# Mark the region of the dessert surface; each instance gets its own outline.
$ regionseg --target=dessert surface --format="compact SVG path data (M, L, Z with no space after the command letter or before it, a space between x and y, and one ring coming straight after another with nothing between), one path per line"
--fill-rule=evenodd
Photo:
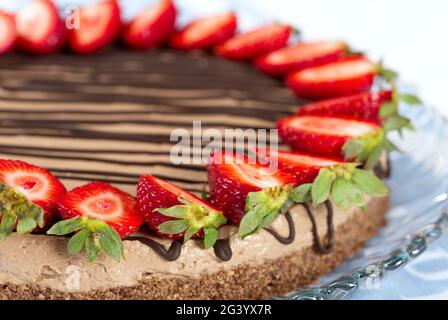
M69 190L76 186L97 180L109 182L133 195L139 176L143 173L156 174L192 192L200 193L207 181L203 164L174 165L170 159L171 148L179 141L170 142L170 133L179 127L192 132L193 121L201 120L203 130L210 128L273 129L277 119L293 113L301 102L279 81L265 76L248 64L230 61L204 53L185 53L172 50L159 50L143 53L126 50L112 50L93 56L81 57L68 54L61 54L45 57L32 57L21 55L4 56L0 61L0 158L23 160L48 169L58 177Z

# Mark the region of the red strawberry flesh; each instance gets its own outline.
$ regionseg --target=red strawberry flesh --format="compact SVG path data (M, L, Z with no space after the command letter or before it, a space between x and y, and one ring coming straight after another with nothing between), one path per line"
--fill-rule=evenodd
M33 0L33 1L20 10L16 17L16 23L18 35L17 44L18 48L29 53L40 54L47 54L55 52L61 48L65 41L65 26L59 15L58 11L53 2L48 0Z
M231 13L225 13L217 15L198 19L189 24L183 29L173 36L170 41L170 45L174 48L185 50L198 49L210 49L214 46L222 42L227 40L233 36L237 27L237 20L235 14Z
M342 157L342 148L345 143L351 139L360 137L368 133L374 132L380 128L376 123L349 118L343 118L316 116L293 116L291 117L282 119L278 121L277 126L281 138L294 149L312 154L330 157Z
M392 91L382 91L380 92L368 92L339 98L331 99L313 103L300 107L297 114L302 115L314 115L335 116L352 117L364 120L374 121L380 124L379 112L381 105L384 103L392 100Z
M184 237L184 232L173 234L168 234L160 232L159 228L161 224L174 219L159 212L157 209L162 209L169 208L183 204L180 199L184 200L204 208L206 212L221 214L217 208L196 196L180 188L175 185L153 176L149 175L143 175L140 179L137 188L137 197L138 211L151 229L160 236L164 238L179 239ZM198 238L203 238L204 234L201 228L194 236Z
M66 192L65 188L59 180L48 171L42 168L17 160L0 160L0 182L10 187L24 195L28 200L41 207L44 211L44 222L47 227L58 219L57 202Z
M369 91L373 83L377 70L376 65L362 57L348 58L342 61L329 64L322 66L292 72L288 75L286 80L287 86L291 88L300 97L314 99L319 99L345 96L359 93Z
M125 28L123 34L123 40L131 48L142 50L150 49L158 46L164 43L171 36L175 29L176 14L176 8L171 0L160 0L158 3L148 8L128 24Z
M293 47L283 48L267 54L261 57L256 60L256 65L259 69L268 74L274 76L283 76L292 71L302 70L306 68L319 66L341 60L344 57L347 47L343 42L337 41L331 42L319 42L301 43Z
M290 35L292 31L292 27L285 25L275 24L262 27L252 31L238 35L217 46L215 49L216 54L226 58L240 60L250 60L262 55L284 47L286 46Z
M16 40L17 35L16 34L16 30L14 17L4 12L0 11L0 55L8 52L14 47Z
M213 155L207 168L210 190L210 202L220 209L233 224L238 225L245 214L245 204L248 193L260 191L264 189L291 184L295 181L294 177L290 175L281 173L274 169L270 169L259 164L250 162L248 158L236 155L229 152L216 152Z
M121 26L120 13L119 7L116 1L112 0L104 0L100 2L82 7L80 11L80 23L79 28L74 28L69 31L70 46L73 51L80 54L88 54L97 52L113 42L119 34Z
M279 170L288 174L294 175L296 179L295 185L299 185L307 183L312 183L319 173L320 169L338 164L344 163L343 159L320 157L305 153L282 151L260 150L259 155L266 158L269 161L277 161Z
M94 182L75 188L69 192L60 200L59 205L60 211L62 216L65 220L81 216L103 221L115 229L122 238L127 236L137 231L143 222L139 214L137 213L135 201L130 195L104 182Z

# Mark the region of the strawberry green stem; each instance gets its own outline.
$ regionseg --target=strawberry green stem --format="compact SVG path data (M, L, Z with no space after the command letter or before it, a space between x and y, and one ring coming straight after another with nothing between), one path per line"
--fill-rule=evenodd
M388 190L384 183L370 171L357 168L357 163L345 163L321 169L317 177L313 183L304 184L292 190L290 195L290 199L297 203L312 202L313 206L317 206L331 198L337 207L345 211L353 206L364 208L366 204L365 196L376 197L383 197L387 195Z
M179 198L180 205L173 206L169 208L158 208L156 211L167 217L174 218L170 220L162 223L158 227L159 232L163 234L184 234L184 242L187 241L202 230L204 233L204 245L207 250L215 244L219 237L218 230L219 227L227 222L227 219L219 212L197 203L187 201L181 198Z
M13 231L16 227L17 232L21 234L31 233L38 225L40 228L44 227L44 212L42 208L28 200L25 195L13 188L0 183L0 215L1 219L0 228L0 240L6 239Z
M246 212L240 223L239 232L240 237L244 239L246 237L257 232L261 229L271 224L280 213L285 213L291 204L289 200L289 195L292 188L290 185L262 189L261 191L249 193L246 200L245 212Z
M48 230L47 234L60 236L70 234L76 232L69 240L67 246L68 252L71 254L78 254L85 248L88 262L93 263L102 251L117 261L124 259L124 251L122 241L119 235L113 228L103 221L82 216L79 216L68 220L64 220L57 223Z

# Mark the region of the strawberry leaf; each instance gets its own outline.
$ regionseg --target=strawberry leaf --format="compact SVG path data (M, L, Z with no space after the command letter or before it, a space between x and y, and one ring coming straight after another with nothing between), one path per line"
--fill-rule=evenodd
M383 126L384 131L388 132L400 130L405 128L410 129L412 128L410 119L407 118L399 115L394 115L396 116L389 116Z
M24 234L32 232L37 226L37 224L35 220L31 217L26 215L20 215L18 219L17 226L17 232L20 234Z
M358 169L356 169L352 176L354 182L367 194L373 197L383 197L388 194L388 190L384 183L374 174L370 171Z
M361 190L353 181L342 178L339 178L335 180L332 190L332 198L336 206L342 210L347 210L354 205L358 207L365 207L365 201L363 192Z
M168 208L158 208L154 210L164 215L165 216L179 219L183 219L187 218L187 208L183 205L178 205Z
M219 212L214 210L199 203L191 202L181 198L177 200L183 204L174 206L167 208L159 208L154 210L168 217L176 219L177 220L170 220L163 223L158 226L159 232L167 234L180 234L184 232L184 242L190 239L202 229L209 228L215 229L226 223L227 219ZM210 238L206 241L209 241L207 245L210 244Z
M401 94L400 92L399 97L399 99L404 102L410 105L421 105L422 103L421 99L418 97L414 95L410 94Z
M82 217L76 217L71 219L65 220L63 220L53 225L47 232L47 234L52 235L57 235L59 236L69 234L85 227L85 224Z
M258 231L262 228L272 223L281 211L283 207L288 200L291 187L290 185L283 187L279 187L267 188L257 192L250 192L247 197L246 201L245 210L246 213L241 220L239 228L239 234L242 239Z
M85 228L78 232L73 236L69 239L67 246L68 252L73 255L75 254L79 254L84 247L86 242L86 240L89 235L89 230Z
M346 159L352 159L357 157L362 153L365 148L365 142L360 138L356 138L350 140L345 143L342 150Z
M391 84L393 84L398 77L398 73L396 71L389 69L385 67L382 61L380 61L377 65L377 74L388 83Z
M301 203L308 202L312 200L311 195L311 191L312 185L313 184L309 183L307 184L303 184L293 189L290 194L290 199L297 203Z
M395 101L390 101L392 102L387 102L382 104L380 108L379 115L380 118L384 119L397 114L398 110L398 103Z
M0 240L4 240L5 239L12 233L17 220L17 217L13 214L9 213L5 213L2 215L2 219L0 225Z
M214 246L214 245L218 239L219 234L217 229L212 227L205 227L204 230L204 246L207 250L208 249Z
M106 224L102 228L97 232L99 244L102 250L108 255L114 259L118 261L124 258L124 253L123 244L119 235L113 228Z
M160 232L166 234L180 234L187 230L189 227L188 221L184 220L170 220L165 222L164 222L158 226L159 233Z
M89 263L93 263L97 258L101 250L101 248L99 244L97 239L95 238L94 234L90 233L86 239L85 246L86 251L87 255L87 259Z
M311 194L313 206L317 206L327 200L330 194L331 188L333 183L336 178L336 174L332 171L327 168L324 168L320 170L318 175L311 187Z
M11 234L15 227L17 228L17 232L23 234L32 232L37 226L44 227L44 212L42 208L27 199L25 195L13 188L0 183L0 218L2 219L2 223L0 226L0 240L4 239Z
M51 227L47 232L47 234L60 236L69 234L76 232L69 240L67 244L67 249L70 254L79 254L83 247L86 249L88 263L91 263L95 261L101 251L116 260L124 259L124 252L122 240L116 230L103 221L89 218L84 216L80 216L67 220L60 221Z

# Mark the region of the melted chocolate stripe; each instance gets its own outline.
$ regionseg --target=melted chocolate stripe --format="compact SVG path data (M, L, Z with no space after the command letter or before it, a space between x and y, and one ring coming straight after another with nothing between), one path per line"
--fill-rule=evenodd
M333 208L331 203L328 199L324 202L327 212L327 244L322 244L320 237L318 233L317 223L313 211L307 203L302 204L306 211L310 219L312 226L312 231L316 248L322 253L326 254L330 253L333 249L334 243L334 236L333 213Z
M108 171L94 170L72 170L74 169L69 170L57 168L46 167L49 171L57 173L66 174L65 178L70 178L72 174L89 175L94 175L102 177L103 176L118 177L131 178L135 179L136 182L140 176L139 174L133 174L117 173ZM178 176L172 177L174 176L168 176L163 174L157 173L155 175L163 179L180 182L181 183L198 184L198 190L202 190L202 188L205 182L203 181L192 181L191 179L183 178Z
M80 120L61 120L57 119L51 120L24 119L0 118L0 126L14 126L18 127L25 126L30 127L30 125L38 124L39 126L46 127L65 127L78 124ZM99 125L116 124L125 124L148 125L165 125L174 129L180 127L191 126L191 121L180 122L172 121L146 120L81 120L83 124L95 124ZM254 130L265 128L265 126L259 126L259 127L240 124L227 124L225 128L231 128L235 129L239 128L244 129L256 129ZM206 120L202 122L202 127L204 130L210 127L219 127L225 124L221 121L212 121Z
M244 117L253 116L254 119L268 120L272 121L276 118L289 115L294 111L295 107L292 107L291 110L259 110L251 108L243 109L239 105L239 109L231 107L232 108L218 107L214 109L207 107L187 107L177 108L174 106L168 106L168 110L161 109L156 112L164 115L177 114L197 115L198 119L202 115L211 115L215 114L231 116L240 116ZM148 114L148 111L135 111L137 110L121 111L103 109L105 111L90 111L80 110L76 111L68 110L62 112L66 114L102 115L106 113L117 115L135 115ZM53 114L56 110L34 110L0 109L0 113L25 114ZM29 102L40 102L32 99L22 99L16 101ZM78 102L93 102L88 100L84 100L80 98ZM68 102L65 100L53 100L53 102ZM220 113L216 113L218 109Z
M231 260L233 253L231 248L229 239L220 239L218 240L217 240L214 246L214 252L216 256L217 257L221 260L223 261L227 261Z
M181 253L182 247L182 242L176 240L172 242L168 251L163 245L152 239L140 236L132 236L125 238L125 240L134 241L138 241L152 248L157 254L163 258L168 261L173 261L177 260Z
M288 211L285 215L286 220L287 220L289 231L289 235L286 237L280 235L279 233L272 229L268 228L263 229L270 233L273 237L281 243L284 244L290 244L294 242L295 238L295 228L293 219L290 213Z

